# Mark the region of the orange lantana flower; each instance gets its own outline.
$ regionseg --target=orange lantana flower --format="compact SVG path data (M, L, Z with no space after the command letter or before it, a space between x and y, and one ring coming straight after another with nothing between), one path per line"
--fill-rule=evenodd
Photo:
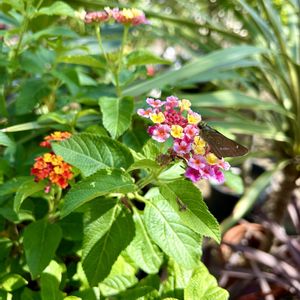
M61 141L70 138L72 134L71 133L66 131L65 132L57 131L56 131L51 134L45 137L43 142L40 143L40 146L43 147L51 148L51 146L50 142L53 141Z

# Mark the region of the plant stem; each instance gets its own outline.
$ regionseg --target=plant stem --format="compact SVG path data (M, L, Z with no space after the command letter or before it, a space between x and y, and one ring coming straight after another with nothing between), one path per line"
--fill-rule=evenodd
M23 22L21 26L20 33L17 45L16 46L11 57L11 61L15 60L19 53L24 36L25 33L27 29L29 23L29 19L27 13L26 15L25 13Z
M100 26L99 24L95 24L95 29L96 35L100 49L103 54L104 57L109 68L110 68L110 61L109 61L106 53L104 49L101 35L101 31Z
M118 61L118 65L116 73L114 74L115 76L116 86L116 90L118 97L122 97L122 93L119 80L119 76L122 69L122 61L124 52L124 48L127 40L129 28L129 26L125 25L124 28L122 40L121 47L119 53Z
M137 181L137 185L140 190L146 186L154 180L156 179L156 178L155 174L151 174L153 173L150 174L144 178L140 179L138 183Z
M134 195L135 199L146 204L147 203L149 202L146 198L140 195L136 192L135 194L134 192ZM134 210L134 207L133 208Z
M4 93L4 87L2 86L0 86L0 117L6 117L8 116L8 112L6 107L6 103Z

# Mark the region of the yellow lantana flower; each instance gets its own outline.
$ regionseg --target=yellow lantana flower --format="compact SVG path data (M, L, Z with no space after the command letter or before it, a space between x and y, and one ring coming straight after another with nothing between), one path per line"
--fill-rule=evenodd
M183 128L179 125L172 125L171 130L171 135L175 138L179 138L179 139L183 138L184 134L183 132Z
M186 99L181 99L183 100L179 101L179 106L181 109L182 110L189 110L191 106L191 102L190 101Z
M165 121L165 117L163 113L161 112L157 113L159 114L150 114L150 119L155 123L163 123Z
M195 153L196 154L201 155L205 154L206 142L199 136L195 136L193 146L192 146Z
M207 161L210 165L214 165L218 163L219 161L218 157L214 154L213 153L209 153L206 155L206 159Z

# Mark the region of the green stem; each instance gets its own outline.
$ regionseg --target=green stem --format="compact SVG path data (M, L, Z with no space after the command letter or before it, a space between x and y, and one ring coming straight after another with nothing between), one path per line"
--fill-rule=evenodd
M7 117L8 115L8 111L7 111L5 98L4 91L4 87L2 86L0 86L0 117Z
M143 178L137 182L137 185L140 190L142 189L156 179L156 175L154 174L149 174L147 177Z
M125 25L124 28L123 34L121 47L119 53L118 61L118 65L116 73L114 74L115 76L116 86L116 90L118 97L122 97L122 93L119 80L119 76L122 69L122 61L124 52L124 48L127 41L129 26Z
M12 55L10 59L12 61L16 59L19 53L21 47L25 32L26 32L28 27L30 18L26 12L24 16L24 17L23 21L21 25L19 37L18 42L16 46L13 51Z
M137 200L146 204L149 202L146 198L140 195L136 192L135 194L134 192L134 198ZM134 210L134 205L133 208Z
M110 61L109 61L106 53L104 49L101 35L101 31L100 26L99 24L95 24L95 28L96 36L98 41L99 47L101 51L102 52L105 59L108 67L110 67Z

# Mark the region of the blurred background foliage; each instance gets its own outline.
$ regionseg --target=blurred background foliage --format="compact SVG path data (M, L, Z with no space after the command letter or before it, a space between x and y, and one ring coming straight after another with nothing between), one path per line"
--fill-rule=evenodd
M100 10L107 6L114 7L136 7L142 9L150 20L151 25L131 30L124 63L128 68L121 73L121 83L124 96L134 96L136 108L142 106L146 96L158 97L173 94L191 100L193 106L208 123L230 137L236 137L251 150L246 157L230 160L235 167L227 176L227 187L200 187L211 191L207 195L212 210L222 223L224 232L245 217L251 222L261 213L271 222L282 224L290 199L299 200L295 195L295 190L299 190L300 154L300 61L300 26L299 22L300 4L299 0L217 1L175 1L84 1L76 0L68 1L0 0L0 127L0 141L3 156L0 160L0 180L4 182L17 175L28 175L30 165L41 150L36 147L36 139L52 129L105 133L98 108L98 97L115 95L114 83L92 30L81 21L85 11ZM111 61L115 60L122 34L122 26L107 24L103 26L104 47ZM139 118L134 117L132 127L119 139L136 150L140 150L149 137L135 129L144 125ZM265 230L263 250L268 252L274 241L274 231ZM294 286L286 284L284 290L296 294ZM259 281L250 291L260 290L262 285ZM273 290L268 284L264 292ZM6 213L9 208L5 207L0 214ZM257 268L246 264L242 267Z

